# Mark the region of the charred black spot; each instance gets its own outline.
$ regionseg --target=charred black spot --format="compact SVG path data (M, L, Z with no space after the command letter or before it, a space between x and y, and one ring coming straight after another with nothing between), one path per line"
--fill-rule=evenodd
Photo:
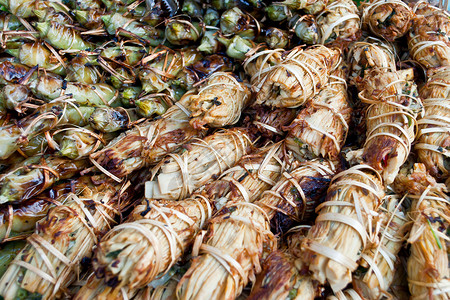
M149 211L150 213L151 208L149 204L149 203L148 199L145 199L147 207L146 208L140 215L144 217Z

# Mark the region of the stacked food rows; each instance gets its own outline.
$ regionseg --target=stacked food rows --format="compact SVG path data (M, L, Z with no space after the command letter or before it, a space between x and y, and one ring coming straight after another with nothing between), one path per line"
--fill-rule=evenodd
M448 256L450 209L448 190L450 183L450 15L424 2L408 3L397 0L377 0L357 6L351 0L262 2L257 1L184 1L180 7L178 1L91 0L85 1L1 0L0 113L1 204L0 295L3 299L232 299L236 298L261 299L379 299L383 297L423 299L449 299L450 281Z

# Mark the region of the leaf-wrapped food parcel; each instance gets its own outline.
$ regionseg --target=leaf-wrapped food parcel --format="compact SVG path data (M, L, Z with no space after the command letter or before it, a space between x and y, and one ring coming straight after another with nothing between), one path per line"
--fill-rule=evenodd
M0 203L27 200L43 191L55 183L56 181L69 178L73 176L90 165L89 160L75 160L48 155L40 156L31 157L22 162L12 170L3 175L0 196Z
M283 144L279 143L262 149L258 152L243 157L236 166L229 169L218 179L204 186L190 197L182 201L164 200L157 201L153 200L145 201L134 209L128 222L114 228L102 239L96 252L94 263L98 277L105 277L105 282L110 282L115 289L125 287L131 289L143 287L169 270L174 263L178 260L199 231L215 211L226 202L233 201L243 198L248 201L252 201L273 185L280 176L285 164L284 149Z
M412 144L415 138L417 123L416 119L419 114L423 113L423 107L419 97L416 84L412 81L408 80L412 71L411 69L404 70L396 72L388 72L382 69L373 69L368 72L363 81L358 87L360 91L358 95L362 102L369 105L366 110L366 125L367 137L362 152L362 160L381 173L386 184L389 184L393 182L401 166L406 160L410 152Z
M412 201L410 216L413 222L412 228L408 238L408 243L411 244L410 251L410 255L407 262L407 270L409 290L413 299L423 300L430 299L442 300L450 298L450 276L449 259L448 255L449 251L449 236L448 238L450 223L450 198L446 192L449 192L444 184L438 184L434 178L430 176L423 164L417 163L410 169L402 170L394 183L394 188L406 193Z
M233 129L219 131L203 139L194 138L189 144L185 145L186 151L180 154L170 154L157 165L152 171L154 175L153 180L146 182L145 191L146 198L163 199L182 199L188 197L196 189L210 181L234 165L246 154L251 150L252 143L246 130L241 128L231 128Z
M95 108L91 107L79 107L71 102L69 101L55 101L41 106L32 114L23 118L15 124L9 124L0 128L0 159L6 159L22 146L27 145L30 140L37 135L52 129L58 126L69 124L79 126L83 126L87 125L88 118Z
M319 91L328 81L330 71L335 68L341 57L340 51L331 49L324 46L318 46L303 50L299 46L284 54L284 58L281 62L270 68L266 68L261 71L256 76L260 76L261 80L253 85L253 89L257 92L255 104L263 104L278 107L297 107L302 105Z
M368 69L378 68L393 72L396 70L396 52L393 45L372 37L369 37L364 40L356 42L350 45L348 56L348 61L350 69L349 73L350 81L353 84L362 79L368 71Z
M36 296L42 299L52 299L63 294L68 285L76 279L80 262L85 256L90 257L99 234L110 227L114 222L114 218L129 202L131 196L127 189L127 185L122 185L106 180L100 180L99 185L85 188L82 195L70 194L63 204L50 210L46 218L40 222L35 233L27 239L27 244L11 264L0 280L0 295L6 300L16 299L18 295Z
M60 205L62 199L72 192L78 195L86 186L86 184L90 184L90 181L88 177L80 177L76 179L71 179L66 182L52 186L51 188L30 199L18 204L9 204L0 209L0 242L3 241L19 239L23 239L32 234L38 221L44 218L47 214L48 210L57 205Z
M411 26L414 14L408 4L400 0L391 0L387 1L379 0L372 0L369 2L363 4L362 13L362 23L368 27L374 34L389 41L393 41L405 35L409 30Z
M382 206L380 207L378 219L373 225L374 231L378 233L378 238L375 243L365 249L361 256L360 265L362 267L353 274L353 285L365 299L380 299L389 294L388 290L393 282L397 268L401 267L398 253L405 242L407 233L409 233L409 226L407 226L408 219L406 216L407 211L402 205L401 200L398 195L393 194L386 197Z
M174 105L167 110L159 119L144 122L121 134L113 140L103 149L91 155L99 166L118 179L134 171L144 167L156 164L168 154L179 150L183 144L195 137L202 137L205 132L196 130L190 126L189 121L190 114L189 107L193 92L188 92Z
M295 119L290 125L285 128L290 130L286 139L287 147L295 153L302 159L307 159L311 157L321 157L335 159L341 151L341 147L344 145L349 128L352 110L350 107L348 100L346 78L346 64L340 64L336 70L332 71L327 85L315 96L307 103L306 108L302 109Z
M249 104L251 93L245 82L241 82L231 73L217 72L209 77L204 87L200 88L198 94L193 96L190 108L193 118L189 121L193 127L201 129L206 125L213 127L222 127L235 124L240 118L242 110Z
M254 283L251 293L247 299L250 300L269 300L273 299L298 300L313 300L319 293L318 285L308 273L306 264L303 261L300 249L300 245L305 237L306 229L299 225L299 228L292 228L293 232L288 237L284 236L287 240L287 245L269 254L267 258L262 261L262 271L256 277L255 285ZM296 229L301 231L295 232Z
M351 0L330 0L324 10L318 16L317 14L316 20L320 38L319 42L322 44L327 44L335 41L340 42L349 42L358 39L361 33L360 22L357 5Z
M408 35L408 45L409 51L412 57L426 68L431 68L450 65L450 42L448 38L450 34L450 22L449 13L431 5L424 1L419 1L414 8L415 16L413 19L413 23Z
M272 226L280 231L286 230L278 221L285 220L287 225L310 215L325 192L335 167L329 162L316 160L302 165L289 173L283 172L282 177L272 189L264 192L260 199L254 202L240 201L232 201L226 204L219 214L211 221L202 244L199 248L201 255L194 259L190 268L178 284L177 293L179 299L228 299L237 297L248 282L255 280L255 275L261 271L260 261L266 253L276 248L275 236L270 230Z
M19 48L13 49L6 49L5 51L10 54L17 58L18 58L19 62L29 67L33 67L37 65L42 68L59 75L64 75L66 71L65 70L65 66L66 60L63 58L54 54L47 48L45 44L40 41L38 41L31 43L25 43L21 44Z
M418 160L426 166L430 174L442 180L444 180L450 177L450 86L450 67L443 67L429 72L430 76L427 83L420 89L419 93L422 98L425 111L424 116L417 121L419 128L414 148L418 156Z
M327 281L335 293L345 288L352 280L352 272L356 270L358 266L357 262L361 257L362 252L370 241L374 238L371 227L372 221L384 197L384 187L380 175L372 168L366 165L358 165L345 171L338 173L334 178L328 190L326 201L317 207L318 216L302 246L305 252L305 259L316 280L323 284Z

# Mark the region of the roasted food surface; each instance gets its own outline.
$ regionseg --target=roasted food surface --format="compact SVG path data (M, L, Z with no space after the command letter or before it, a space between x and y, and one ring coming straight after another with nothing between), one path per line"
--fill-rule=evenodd
M0 299L87 299L217 300L246 299L450 299L450 21L450 13L424 0L285 0L281 1L239 0L0 0Z

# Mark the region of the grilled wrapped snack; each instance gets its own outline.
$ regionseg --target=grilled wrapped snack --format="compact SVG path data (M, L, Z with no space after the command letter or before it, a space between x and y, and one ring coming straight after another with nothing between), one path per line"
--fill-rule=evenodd
M136 109L139 116L146 118L150 118L155 115L159 116L165 113L169 107L173 105L173 99L168 95L164 93L160 93L156 94L149 94L142 97L135 101Z
M149 55L143 58L141 62L142 66L138 71L138 75L141 82L143 90L149 93L159 93L169 88L171 80L175 79L178 74L184 67L188 67L201 59L201 55L199 51L189 48L186 49L180 52L175 51L165 47L159 47L154 49Z
M448 229L450 226L450 197L446 195L447 189L443 184L438 184L434 178L428 174L423 164L414 164L414 168L400 173L395 182L395 188L403 192L408 193L408 197L412 199L411 211L410 215L413 221L413 225L407 242L411 244L410 253L407 264L408 284L412 298L417 299L436 299L440 300L449 299L450 295L450 274L448 252Z
M7 207L3 207L0 211L0 240L1 242L19 239L22 239L27 236L27 233L34 229L37 221L44 218L51 206L52 202L45 199L31 199L17 206L9 205Z
M61 200L65 198L70 192L78 194L90 183L90 179L87 177L82 177L52 186L51 188L31 199L25 201L19 204L10 204L0 209L0 241L6 241L10 240L23 239L32 234L37 222L42 219L47 215L48 210L57 205L61 205Z
M237 128L231 128L233 129L220 131L203 139L195 139L184 147L188 150L180 154L171 154L160 162L152 171L154 175L152 181L146 182L145 189L145 195L147 199L182 199L188 197L196 189L210 181L235 164L246 154L250 151L252 143L245 129Z
M196 41L202 36L204 29L203 23L196 22L192 22L179 18L174 18L168 20L165 26L164 34L167 41L174 45L181 46L190 44Z
M360 24L360 20L356 4L350 0L330 0L324 10L316 17L317 27L319 28L320 38L319 42L322 44L330 43L336 41L349 42L358 39L361 33Z
M272 252L262 263L263 267L261 273L256 276L256 280L251 293L247 299L249 300L280 299L313 300L318 293L317 285L307 273L307 267L302 260L299 246L304 238L304 232L300 231L288 237L288 244L286 248Z
M97 235L109 227L114 223L114 217L129 203L130 195L127 191L127 185L123 186L107 180L101 180L94 188L86 187L80 197L70 194L63 204L50 210L46 218L40 222L35 233L27 239L27 244L11 264L0 280L0 295L5 299L15 299L20 295L27 297L40 297L44 299L52 299L56 296L61 295L71 282L76 279L78 266L83 257L90 256L97 239Z
M266 252L276 248L275 236L270 231L271 226L279 231L285 230L292 222L310 216L325 190L333 173L334 166L327 161L313 161L304 164L290 173L283 173L283 178L270 190L265 192L259 200L252 203L244 201L234 201L227 203L220 213L211 221L203 243L199 248L201 255L194 260L191 266L178 285L177 294L179 299L226 299L233 298L239 295L250 280L254 281L255 275L261 271L260 260Z
M89 84L74 82L67 82L54 74L48 73L41 74L39 70L37 72L33 72L26 84L31 90L35 96L46 101L46 102L60 98L62 96L66 95L80 105L87 106L101 107L118 106L120 102L118 98L118 91L111 86L105 83Z
M314 15L304 15L302 16L298 15L294 15L289 21L289 27L301 41L309 45L313 45L319 43L319 28L318 30L316 19Z
M450 65L450 42L448 38L450 34L450 21L448 12L445 11L431 5L424 1L419 1L414 8L415 16L413 19L413 23L408 35L408 47L412 57L426 68L431 68Z
M90 50L95 49L95 45L91 43L84 40L80 34L75 28L67 27L63 24L58 23L54 21L46 21L44 22L39 22L35 24L35 27L39 33L41 38L42 38L51 45L57 49L68 50L72 51L75 50L81 51L82 50Z
M171 82L172 86L186 90L190 90L197 86L197 83L201 82L202 80L216 72L228 72L233 70L233 66L232 62L228 57L216 54L205 56L205 57L191 65L185 66L178 74L176 79Z
M418 160L425 164L430 174L442 180L449 178L450 174L450 130L450 118L450 67L444 67L434 71L429 71L430 77L426 85L420 91L425 111L424 117L418 120L419 130L416 138L417 142L414 147L418 155Z
M410 29L414 15L410 7L404 2L400 0L391 0L387 1L381 0L372 0L369 2L363 4L362 11L362 23L370 29L370 31L376 35L389 41L393 41L405 35Z
M218 179L208 184L189 198L182 201L145 201L134 209L128 222L113 228L100 242L97 249L94 264L98 277L105 277L105 282L116 290L125 287L129 289L142 288L153 280L167 272L180 257L207 220L211 217L212 213L226 201L233 201L238 198L243 197L251 202L264 191L272 186L281 174L285 165L284 147L279 143L263 149L256 153L243 157L236 166L228 170Z
M350 68L349 76L350 78L350 82L354 84L365 76L368 69L378 68L393 72L396 70L396 59L395 61L396 53L394 48L392 45L372 37L368 37L363 41L356 42L351 45L348 56L348 60Z
M95 273L91 273L84 284L81 287L71 299L78 300L107 300L118 299L116 300L131 299L139 290L129 290L125 288L119 289L115 289L108 286L103 280L96 277ZM150 299L148 298L141 298L144 299Z
M409 228L406 224L408 221L405 210L401 205L400 199L395 195L389 195L384 199L384 203L380 210L379 221L376 224L374 232L378 232L378 240L372 246L365 249L361 256L360 267L354 274L353 284L358 292L366 299L380 299L384 296L390 295L388 290L394 279L394 275L399 264L398 253L403 245Z
M301 158L320 157L335 159L339 154L346 139L352 112L348 102L346 78L346 64L340 64L337 69L331 72L328 84L315 96L309 101L306 107L298 114L296 118L290 125L286 127L289 131L286 141L287 147Z
M313 278L324 284L327 280L335 293L345 288L352 279L351 274L358 266L357 261L361 258L361 254L366 248L367 243L374 239L371 226L373 218L381 203L384 196L384 188L381 177L373 168L365 165L358 165L345 171L338 173L333 179L327 193L327 200L317 207L318 216L302 246L305 252L305 260L313 274Z
M101 79L101 74L98 68L92 65L94 61L88 54L84 53L80 53L71 60L67 67L67 75L65 79L67 81L74 82L91 85L99 83ZM111 77L111 81L113 81L113 77ZM113 83L114 88L115 87Z
M0 4L7 8L11 13L18 17L25 18L34 16L36 11L40 11L49 9L53 9L56 11L62 11L67 13L69 9L59 1L32 0L1 0Z
M368 72L363 81L357 88L361 91L358 95L362 102L369 105L366 111L366 124L367 136L363 149L351 154L357 156L361 155L363 161L370 165L381 173L386 184L392 183L399 170L400 166L405 162L411 149L411 145L415 138L416 118L423 110L422 104L418 96L417 87L414 82L407 80L412 72L412 69L396 72L387 72L381 69L373 69Z
M101 18L105 24L107 30L110 35L119 35L130 38L136 39L152 46L156 46L160 45L163 39L164 35L163 31L161 29L157 29L153 27L137 21L132 18L127 17L120 13L116 12L108 15L103 15Z
M5 61L0 61L0 84L5 85L13 83L16 83L25 78L30 70L28 67L22 64L8 60L3 60Z
M207 198L200 196L196 196L182 201L167 200L163 201L151 200L135 208L129 222L118 225L107 233L98 245L94 261L94 266L97 277L105 277L105 281L108 286L118 289L125 287L132 289L142 288L158 276L167 272L180 257L191 242L196 233L202 228L204 224L211 216L213 210Z
M20 113L24 113L28 108L29 104L28 103L31 99L30 95L30 91L25 85L19 84L9 84L1 88L0 95L0 106L1 106L9 110L14 110Z
M102 134L103 133L98 134L89 126L84 127L69 127L55 131L53 134L57 135L56 139L59 146L58 154L73 159L81 159L87 157L91 154L100 149L118 135L114 133Z
M32 138L57 126L69 124L80 126L87 125L87 121L94 108L92 107L78 107L70 101L56 101L41 106L32 114L23 118L15 124L10 124L1 127L0 134L0 159L6 159L22 146L27 145Z
M180 278L185 271L185 266L174 265L167 273L151 282L150 284L141 289L128 289L127 287L117 288L113 288L107 285L103 279L98 279L93 272L87 280L87 282L81 288L73 298L75 300L110 300L115 299L119 300L126 299L140 300L144 299L175 300L176 298L175 292L177 284Z
M284 5L293 10L303 10L308 13L311 14L315 14L319 13L325 9L328 3L328 0L283 0L285 1L278 3Z
M95 164L118 179L134 171L149 165L156 164L168 154L179 149L181 145L195 137L201 137L204 132L196 130L190 126L189 121L190 114L189 107L193 92L188 92L178 102L167 110L159 119L142 123L120 135L112 141L103 149L90 156L95 160Z
M222 127L235 124L240 118L242 110L249 104L251 93L249 89L244 82L240 82L232 73L217 72L209 77L205 85L199 90L197 95L192 96L192 101L190 105L190 109L193 117L189 122L195 129L203 129L205 125L212 127Z
M255 104L263 104L278 107L297 107L302 105L313 96L328 82L329 72L334 69L340 58L340 52L323 46L318 46L304 50L297 47L286 53L282 62L270 68L259 69L255 76L262 78L253 87L257 93Z
M121 130L130 128L134 121L137 121L138 117L137 114L136 109L125 109L122 107L113 108L109 107L103 107L99 108L95 108L95 109L89 118L89 123L93 128L105 133L109 133L114 132Z
M58 55L53 54L48 48L49 46L44 43L37 41L32 43L25 43L21 44L19 48L13 49L10 48L5 50L8 54L12 55L17 58L19 62L29 67L33 67L37 65L42 68L59 75L63 75L66 73L65 66L65 60Z
M55 183L56 181L69 178L77 174L82 170L86 168L90 165L88 160L74 160L48 155L43 156L35 156L29 158L8 170L2 177L2 184L0 194L0 203L12 202L15 201L20 202L29 199L43 191Z

